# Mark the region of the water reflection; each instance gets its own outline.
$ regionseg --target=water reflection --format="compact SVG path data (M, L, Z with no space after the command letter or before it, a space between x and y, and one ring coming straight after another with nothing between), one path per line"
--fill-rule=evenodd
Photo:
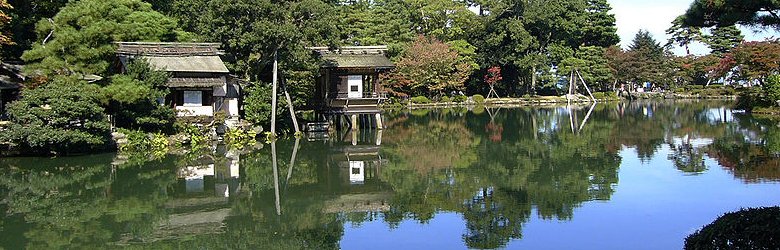
M732 113L720 103L696 102L675 103L635 102L591 106L506 109L459 109L398 111L387 115L386 131L370 130L334 132L298 140L282 140L247 153L219 148L150 160L144 154L125 156L101 155L55 159L21 158L0 159L4 173L0 178L0 212L0 247L57 248L104 248L108 246L139 245L152 248L169 247L227 248L340 249L347 227L359 228L368 223L380 222L388 229L398 229L403 222L430 223L441 213L456 213L462 217L461 246L471 248L499 248L524 238L524 228L536 218L566 222L578 219L578 208L591 201L610 203L620 186L619 170L634 168L623 161L627 150L644 162L662 162L685 176L702 176L721 168L747 183L780 182L780 131L775 122Z

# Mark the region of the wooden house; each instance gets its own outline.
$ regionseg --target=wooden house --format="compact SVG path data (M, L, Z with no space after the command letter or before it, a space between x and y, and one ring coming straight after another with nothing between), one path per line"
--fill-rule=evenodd
M394 68L393 64L385 54L387 50L387 46L345 46L333 51L326 47L315 47L311 48L322 60L315 96L319 102L315 106L315 110L328 117L338 117L339 125L342 116L351 116L351 127L358 127L358 121L366 121L370 127L375 124L377 128L382 129L380 104L386 100L386 94L382 92L380 75ZM371 123L371 119L364 119L360 117L373 118L372 115L376 118L375 123Z
M171 74L167 86L170 90L170 94L166 98L165 102L177 111L177 115L181 117L213 117L216 112L224 112L227 117L226 122L228 126L233 126L239 122L240 94L241 88L236 79L230 76L228 70L219 56L223 54L217 43L176 43L154 42L119 42L117 52L121 63L124 68L131 58L141 58L147 60L151 66L158 70L164 70Z

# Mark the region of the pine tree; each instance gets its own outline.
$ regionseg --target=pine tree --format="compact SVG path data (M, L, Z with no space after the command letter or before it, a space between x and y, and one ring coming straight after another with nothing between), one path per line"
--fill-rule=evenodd
M583 44L586 46L591 46L608 47L616 44L620 42L620 38L617 34L616 22L615 15L608 12L612 9L607 0L588 0L585 12L585 24L583 28Z
M690 44L696 41L703 41L703 36L701 30L701 28L697 27L685 26L683 23L684 16L680 16L675 19L672 23L672 27L666 30L666 33L671 36L666 45L666 46L670 46L674 44L678 45L686 49L686 55L691 55L689 48Z
M705 42L709 47L714 55L721 57L732 49L736 47L744 41L744 37L739 29L734 25L731 26L719 27L714 28L709 36L705 36Z

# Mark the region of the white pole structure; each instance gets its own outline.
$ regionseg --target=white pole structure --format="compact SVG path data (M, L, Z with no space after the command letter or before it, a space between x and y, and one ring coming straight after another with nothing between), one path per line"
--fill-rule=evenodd
M283 80L282 82L283 90L286 100L288 104L288 107L295 131L296 135L300 133L300 131L295 113L291 99L291 98L287 90L287 82Z
M277 214L277 215L281 215L280 199L279 188L279 181L278 170L277 161L276 146L275 141L271 141L272 159L273 176L274 184L275 206Z
M596 102L596 100L589 88L587 84L584 80L579 71L575 69L577 74L585 87L589 95L594 103Z
M272 95L271 118L271 136L275 137L276 135L276 117L277 95L277 84L278 64L277 51L275 51L274 54L273 72L272 85Z
M590 107L590 108L586 116L583 121L578 130L578 133L581 132L581 131L591 115L595 107L596 103L594 101Z

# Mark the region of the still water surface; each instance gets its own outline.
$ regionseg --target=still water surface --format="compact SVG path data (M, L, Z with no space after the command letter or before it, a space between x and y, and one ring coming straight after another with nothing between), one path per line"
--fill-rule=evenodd
M462 109L398 111L385 113L385 131L334 132L296 141L286 140L242 152L218 147L182 155L155 156L145 153L126 155L107 154L66 158L0 158L0 248L180 248L223 249L455 249L478 248L535 249L680 249L686 236L723 213L748 207L780 205L780 133L777 123L730 112L727 104L714 102L600 104L596 106L505 109Z

